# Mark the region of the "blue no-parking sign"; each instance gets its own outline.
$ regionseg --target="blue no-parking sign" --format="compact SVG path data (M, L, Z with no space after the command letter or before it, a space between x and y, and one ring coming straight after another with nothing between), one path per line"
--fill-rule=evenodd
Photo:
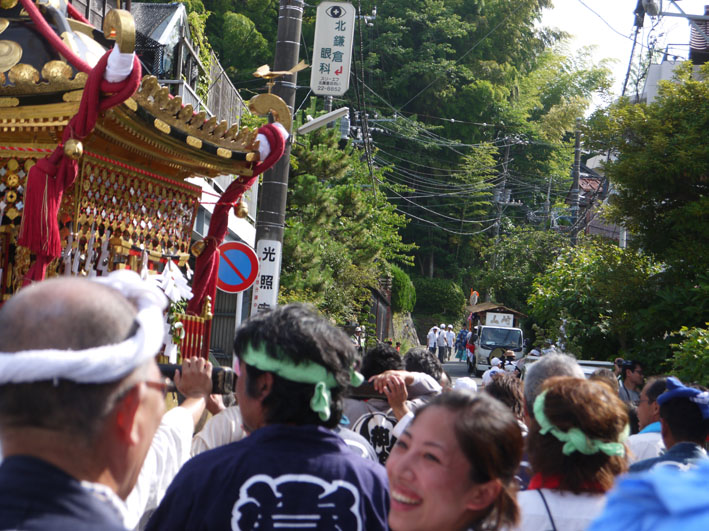
M237 293L248 289L254 282L258 275L259 267L257 255L253 249L245 244L237 242L230 242L222 244L219 248L220 258L217 282L217 287L221 290L228 293Z

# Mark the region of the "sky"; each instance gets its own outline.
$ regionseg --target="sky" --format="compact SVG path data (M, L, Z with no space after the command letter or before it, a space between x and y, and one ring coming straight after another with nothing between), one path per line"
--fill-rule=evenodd
M573 35L574 39L570 44L571 51L589 45L597 46L593 57L597 60L608 58L617 60L612 67L615 80L613 91L615 95L620 95L630 58L634 28L634 11L638 0L554 0L555 8L545 11L542 22L543 26L555 27ZM651 32L649 31L657 20L653 20L646 16L643 28L639 34L635 57L636 65L641 43L646 45L649 35L658 38L658 48L664 50L667 45L671 55L677 55L681 58L687 58L690 29L688 21L684 18L665 16L660 17L657 27ZM685 13L693 15L704 15L704 5L709 5L709 0L677 0L677 4ZM662 0L661 12L680 14L679 9L668 0Z

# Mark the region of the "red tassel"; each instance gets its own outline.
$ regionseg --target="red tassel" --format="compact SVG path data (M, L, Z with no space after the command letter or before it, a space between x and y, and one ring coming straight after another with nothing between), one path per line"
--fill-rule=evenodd
M18 244L27 247L37 258L24 278L24 285L44 279L47 265L62 253L57 218L64 191L74 183L78 169L78 162L64 155L63 145L59 145L51 155L38 161L29 172L25 196L25 205ZM71 120L63 132L63 143L72 138L83 139L90 134L94 127L99 113L124 101L134 93L140 83L141 67L137 56L134 60L133 70L127 79L118 83L110 83L103 80L110 49L91 71L87 80L78 112ZM112 94L101 97L102 92Z

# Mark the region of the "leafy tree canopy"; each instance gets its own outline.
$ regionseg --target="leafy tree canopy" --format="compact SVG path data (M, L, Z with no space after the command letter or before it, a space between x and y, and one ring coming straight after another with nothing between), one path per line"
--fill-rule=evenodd
M658 98L651 104L633 104L624 100L596 114L589 127L589 135L598 149L612 149L616 156L605 168L616 193L609 207L609 218L625 225L633 235L637 245L661 258L684 276L695 277L706 270L709 259L709 120L709 65L702 66L702 76L692 76L692 66L688 63L677 69L674 82L661 82Z
M534 280L532 292L528 300L530 313L544 331L545 337L555 340L560 339L570 351L586 359L611 359L620 353L629 358L635 357L644 361L650 366L657 369L661 360L649 360L642 345L654 338L639 331L641 310L650 303L655 295L650 279L661 271L661 266L643 253L630 249L621 249L614 244L588 239L573 247L569 247L562 251L551 266Z
M387 182L384 170L372 168L372 174L367 165L350 146L340 149L338 145L339 133L333 129L322 128L299 138L299 142L294 145L287 206L282 277L282 300L307 300L338 322L360 321L369 308L371 289L378 286L380 278L388 276L389 263L411 263L409 254L413 247L402 242L399 231L406 223L404 216L396 213L394 207L386 201L376 182Z

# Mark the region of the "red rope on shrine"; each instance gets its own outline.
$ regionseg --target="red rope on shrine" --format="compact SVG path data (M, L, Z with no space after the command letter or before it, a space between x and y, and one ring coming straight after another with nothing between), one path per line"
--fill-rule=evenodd
M197 193L201 191L201 187L173 180L161 175L153 173L107 157L89 151L85 151L84 153L98 160L121 167L130 171L148 176L169 184L177 186L193 193Z
M31 0L19 0L42 36L49 41L50 45L64 57L66 58L68 62L78 70L82 72L88 73L92 70L91 66L73 52L61 39L43 17L35 3Z
M67 11L69 15L76 20L89 25L93 25L71 4L67 2Z
M48 157L40 159L29 171L25 195L25 206L17 244L27 247L36 257L24 280L24 285L44 279L47 265L62 252L57 217L64 191L74 183L78 169L78 162L65 156L63 148L60 144ZM104 54L93 69L85 62L76 56L59 38L40 13L36 5L30 0L20 0L41 35L77 69L89 73L78 111L65 128L62 137L62 145L70 139L82 140L91 133L97 120L99 113L123 102L137 90L141 76L141 66L138 58L134 57L133 68L129 76L121 82L113 83L106 81L104 77L110 51Z
M219 264L219 253L218 248L223 241L227 231L229 211L245 192L257 179L259 174L268 169L282 157L285 150L286 137L278 126L272 124L268 124L259 128L258 133L265 135L271 147L270 153L265 160L255 165L251 177L241 177L230 184L217 203L212 214L207 237L204 240L206 246L196 260L192 287L193 295L188 304L186 313L194 315L201 315L205 299L208 295L215 299L217 275Z
M0 146L0 150L18 151L23 152L29 152L50 153L55 150L44 148L30 148L26 147L8 146Z

